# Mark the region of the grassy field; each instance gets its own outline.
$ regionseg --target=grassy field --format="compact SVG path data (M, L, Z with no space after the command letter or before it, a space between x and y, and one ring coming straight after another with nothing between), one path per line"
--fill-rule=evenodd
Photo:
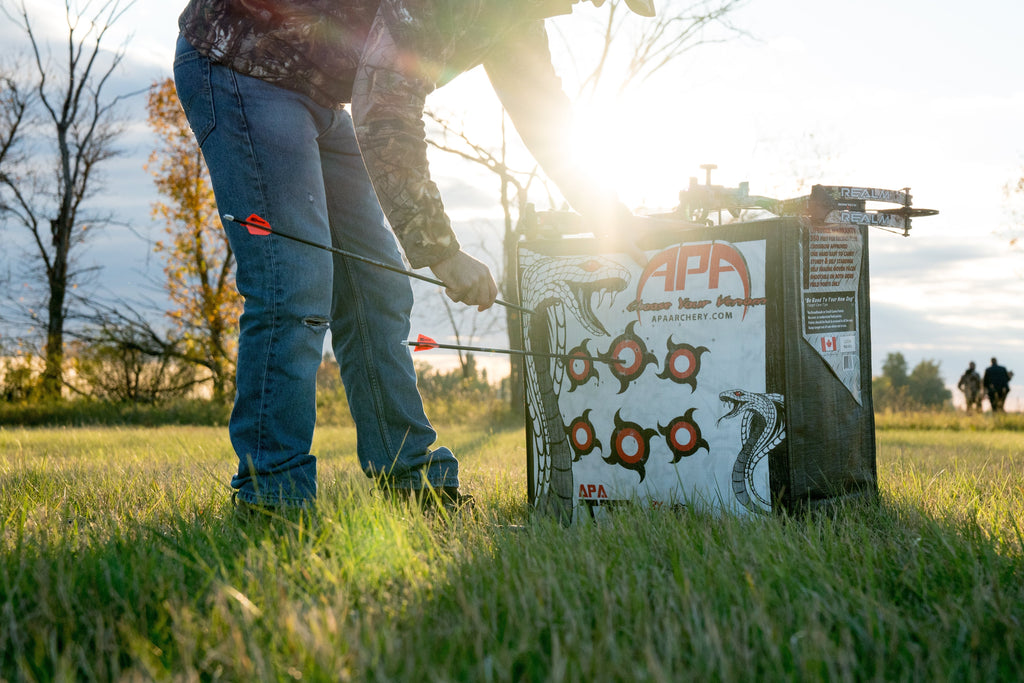
M463 456L464 484L478 499L478 515L448 523L378 499L356 466L351 428L320 429L315 450L321 457L321 501L312 518L243 521L235 516L225 487L233 459L224 428L0 428L0 680L324 680L580 681L783 680L999 681L1024 679L1024 432L981 421L972 426L878 419L879 505L853 504L828 515L742 519L635 509L621 510L605 522L566 529L528 514L525 498L525 456L522 430L445 429L446 439Z

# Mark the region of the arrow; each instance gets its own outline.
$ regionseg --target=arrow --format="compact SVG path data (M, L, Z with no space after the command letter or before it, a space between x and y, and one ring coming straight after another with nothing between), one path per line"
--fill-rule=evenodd
M406 340L401 343L412 347L415 352L433 349L448 349L494 353L532 357L556 358L572 360L581 360L613 364L623 364L622 360L615 358L603 358L578 354L556 354L536 352L517 349L504 349L439 343L425 335L419 334L416 341Z
M228 214L224 214L223 219L245 226L250 234L256 236L266 236L271 234L368 264L432 284L444 287L448 287L443 281L408 270L335 247L322 244L272 229L269 222L257 214L251 214L247 219L240 219ZM531 309L499 299L495 299L494 303L529 314L535 313Z

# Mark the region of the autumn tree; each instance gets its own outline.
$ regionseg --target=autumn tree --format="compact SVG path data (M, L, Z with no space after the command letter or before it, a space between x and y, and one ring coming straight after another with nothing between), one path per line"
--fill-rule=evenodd
M103 217L87 212L86 203L99 187L101 166L118 154L115 143L122 130L118 115L119 104L132 93L110 96L111 79L124 57L124 46L114 51L107 50L108 32L134 2L106 1L90 14L90 2L82 7L64 0L65 28L62 59L53 58L48 42L37 34L24 0L16 5L0 0L0 11L26 39L30 64L23 75L25 88L16 92L17 80L5 77L0 116L8 139L13 133L15 145L6 144L0 183L0 211L4 224L21 227L29 237L28 257L23 265L29 280L42 283L38 304L23 308L24 324L41 333L44 365L39 388L43 397L59 399L63 385L64 344L74 288L85 280L90 269L78 267L75 257L94 228L106 222ZM31 120L36 124L30 138L9 122Z
M159 147L151 154L147 168L154 176L156 186L164 199L154 204L154 215L165 222L166 239L156 242L155 250L165 256L165 288L174 307L168 314L175 329L175 335L182 342L175 352L185 362L205 367L210 373L214 400L226 400L232 396L237 349L237 322L243 305L234 282L234 257L219 218L207 168L178 101L172 78L153 85L148 98L148 122L159 138Z

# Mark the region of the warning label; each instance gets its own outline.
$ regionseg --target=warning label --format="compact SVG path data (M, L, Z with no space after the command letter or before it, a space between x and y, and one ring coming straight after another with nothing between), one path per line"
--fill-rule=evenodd
M826 225L809 227L804 234L802 257L803 290L802 295L803 321L803 337L832 369L858 402L862 401L860 383L860 358L858 346L858 305L857 294L860 282L864 243L858 228L850 226Z
M804 322L806 335L856 331L856 292L848 292L820 293L804 293Z
M805 272L805 289L855 289L855 284L858 280L861 260L860 245L854 228L834 228L826 230L816 230L811 233L807 246L808 263Z

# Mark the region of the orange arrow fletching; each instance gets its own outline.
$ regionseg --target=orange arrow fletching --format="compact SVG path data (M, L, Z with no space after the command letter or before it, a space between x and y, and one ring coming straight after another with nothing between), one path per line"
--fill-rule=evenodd
M254 213L249 216L246 220L245 223L249 233L253 235L262 236L270 235L271 233L269 222L260 216Z
M416 344L414 347L414 351L420 351L438 348L437 342L431 338L419 333Z

